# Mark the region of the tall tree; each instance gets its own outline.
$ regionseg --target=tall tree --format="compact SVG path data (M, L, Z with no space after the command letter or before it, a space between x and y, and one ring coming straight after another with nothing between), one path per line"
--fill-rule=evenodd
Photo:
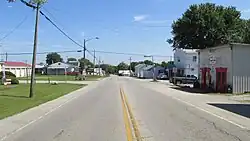
M123 62L122 61L119 65L118 63L117 69L118 67L118 70L128 70L129 68L128 64L127 64Z
M94 66L94 64L87 59L81 58L80 60L79 58L80 66L81 70L84 70L84 68L93 68Z
M145 60L143 63L147 65L153 65L154 63L153 62L149 60Z
M55 52L53 53L51 53L47 54L46 61L47 64L50 65L54 63L60 62L64 61L63 60L60 55L61 54L59 54Z
M131 62L131 69L134 73L135 69L135 65L136 66L140 63L138 62Z
M206 3L204 4L195 4L190 6L182 16L182 17L173 22L172 27L172 32L173 38L168 40L169 43L173 45L174 48L198 49L202 49L216 46L229 43L230 42L244 42L245 33L243 30L246 28L242 19L240 19L241 14L239 10L238 12L235 7L225 7L217 5L210 3Z
M77 59L72 57L71 57L67 59L67 63L71 62L72 61L77 61Z

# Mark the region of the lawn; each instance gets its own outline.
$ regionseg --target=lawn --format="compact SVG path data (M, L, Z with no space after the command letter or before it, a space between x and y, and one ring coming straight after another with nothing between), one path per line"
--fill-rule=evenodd
M52 81L78 81L76 80L75 80L75 76L67 75L68 76L62 75L36 75L36 80L46 80L50 79ZM87 76L87 79L85 80L90 81L95 81L99 79L99 78L103 78L103 76ZM17 78L20 80L27 80L27 77L22 77L24 78ZM28 79L30 79L29 77Z
M33 98L28 98L29 90L29 85L23 84L18 85L0 86L0 119L10 116L28 109L46 102L57 98L73 91L83 87L86 85L68 84L60 84L56 85L46 84L36 84L35 87L35 93Z

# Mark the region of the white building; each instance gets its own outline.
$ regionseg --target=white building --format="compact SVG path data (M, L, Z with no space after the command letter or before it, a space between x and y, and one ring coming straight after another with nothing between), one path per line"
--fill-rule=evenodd
M200 81L202 88L205 88L209 86L216 90L217 91L222 92L226 92L229 85L232 89L232 93L240 93L249 92L250 90L250 66L249 62L250 58L250 45L248 44L237 44L233 43L235 44L231 44L200 50L199 53L199 60L200 76L199 74Z
M78 74L79 72L79 68L80 67L69 64L61 62L57 62L57 63L52 64L48 66L47 67L47 74L50 75L64 75L65 73L70 74Z
M143 76L143 71L142 70L144 66L145 68L146 64L139 64L135 66L135 76L139 78L141 78L142 74Z
M198 54L197 50L180 49L176 49L174 53L174 63L178 70L178 74L183 75L193 75L198 77Z
M118 74L124 76L129 76L133 74L133 72L129 70L120 70L119 69Z
M14 62L9 61L5 62L2 62L0 66L0 71L2 72L3 70L11 72L17 76L15 77L22 77L31 76L31 65L29 64L27 64L23 62Z

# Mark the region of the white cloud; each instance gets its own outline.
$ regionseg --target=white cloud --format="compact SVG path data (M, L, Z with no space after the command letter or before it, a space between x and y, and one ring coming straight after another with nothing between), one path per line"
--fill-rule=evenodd
M8 8L12 8L13 6L12 5L8 5Z
M250 9L243 9L245 10L241 10L241 12L245 13L249 13L250 11Z
M139 22L144 20L149 16L147 15L136 15L138 16L134 16L134 20L135 22Z

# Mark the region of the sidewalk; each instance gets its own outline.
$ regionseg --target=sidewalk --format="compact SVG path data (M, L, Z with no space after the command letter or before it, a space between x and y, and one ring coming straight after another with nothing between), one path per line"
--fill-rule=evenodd
M97 82L95 81L51 81L51 83L55 82L59 83L63 83L76 84L90 84L94 82ZM46 80L36 80L35 83L48 83L48 81ZM20 83L26 84L26 82L27 84L27 80L19 80ZM31 82L29 81L28 81L29 84ZM99 79L98 81L100 81Z
M97 87L100 84L106 82L104 81L110 78L106 78L99 81L94 81L87 86L70 93L59 98L40 105L13 116L0 120L0 141L2 141L7 137L12 134L13 134L34 123L37 121L42 119L54 111L62 107L73 100L86 93L90 90Z
M172 98L178 101L200 110L221 119L231 123L243 129L245 129L250 130L250 103L249 103L242 101L237 101L236 98L244 97L246 100L246 96L231 96L215 94L213 95L206 94L192 93L187 92L174 89L170 86L163 83L158 83L144 82L139 84L142 86L148 88L163 94Z

